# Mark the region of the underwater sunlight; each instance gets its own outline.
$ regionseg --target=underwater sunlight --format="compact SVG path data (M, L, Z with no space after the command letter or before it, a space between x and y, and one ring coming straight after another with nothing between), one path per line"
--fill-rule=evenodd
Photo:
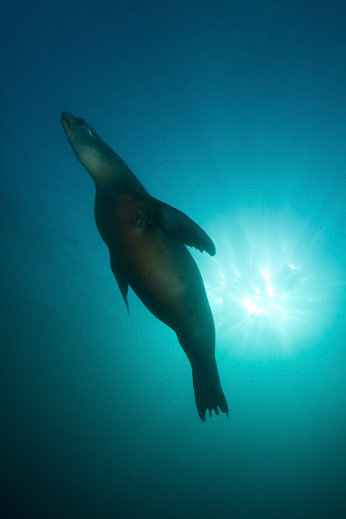
M344 283L341 273L325 240L326 231L318 226L309 218L301 218L288 209L279 211L271 209L240 208L235 215L223 220L216 233L211 233L215 241L217 252L212 265L202 262L201 270L215 322L218 348L231 350L233 355L251 359L275 356L279 357L295 354L298 349L311 347L321 341L333 325L336 313L341 303L341 288Z

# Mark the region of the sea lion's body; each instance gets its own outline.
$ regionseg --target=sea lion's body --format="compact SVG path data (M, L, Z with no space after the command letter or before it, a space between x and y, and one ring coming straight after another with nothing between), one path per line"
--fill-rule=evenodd
M159 319L174 330L179 338L188 335L192 337L203 336L195 354L192 348L183 348L191 362L196 356L209 361L214 355L214 348L210 348L209 344L214 342L214 324L201 276L196 264L185 245L168 237L161 228L153 224L150 215L151 205L138 194L120 194L113 197L112 206L114 211L112 216L104 214L103 208L108 206L108 193L96 197L95 210L96 222L100 232L109 248L111 257L111 266L117 278L119 272L148 309ZM105 233L103 222L106 222L107 231Z
M221 388L215 357L215 333L214 324L200 272L185 244L207 251L211 254L215 253L214 245L206 233L183 213L151 197L139 181L122 160L98 136L84 121L64 112L62 116L62 123L71 145L82 165L88 170L96 184L95 217L97 226L101 236L109 248L112 268L127 307L127 291L130 286L152 314L175 331L182 347L191 363L197 408L200 416L204 422L207 409L228 413L227 403Z

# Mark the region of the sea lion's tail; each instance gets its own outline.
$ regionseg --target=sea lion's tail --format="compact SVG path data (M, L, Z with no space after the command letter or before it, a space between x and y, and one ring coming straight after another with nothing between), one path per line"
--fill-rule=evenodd
M198 413L202 421L205 421L206 410L208 409L211 417L213 409L218 416L219 414L219 409L229 417L227 402L221 387L218 371L215 362L215 367L212 369L204 370L194 366L192 370L193 380L193 384L195 393L195 397Z

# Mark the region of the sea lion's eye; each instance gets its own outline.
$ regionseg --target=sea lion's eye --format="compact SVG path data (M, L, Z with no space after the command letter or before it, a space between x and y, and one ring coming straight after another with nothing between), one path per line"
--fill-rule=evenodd
M77 118L76 120L76 124L81 125L85 124L84 123L84 120L81 118Z

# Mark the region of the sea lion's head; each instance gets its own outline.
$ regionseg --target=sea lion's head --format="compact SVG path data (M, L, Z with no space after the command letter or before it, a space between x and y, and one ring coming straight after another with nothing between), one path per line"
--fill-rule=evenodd
M76 153L76 148L92 145L95 139L99 139L97 134L85 120L79 117L75 117L68 112L64 111L61 116L61 121L67 137L71 145Z
M114 153L102 140L91 126L83 119L79 117L75 117L68 112L64 111L61 116L61 121L68 140L74 152L78 159L95 181L101 181L106 180L109 176L108 166L112 160Z

